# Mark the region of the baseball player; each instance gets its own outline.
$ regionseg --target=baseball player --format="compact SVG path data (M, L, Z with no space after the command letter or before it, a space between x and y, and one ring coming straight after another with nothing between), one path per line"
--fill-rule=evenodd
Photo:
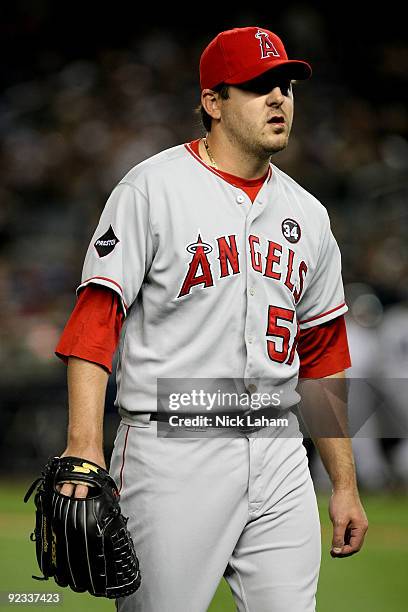
M245 27L222 32L208 44L200 59L201 112L207 136L163 151L131 169L114 189L105 206L86 255L77 303L55 352L68 363L69 427L66 455L78 456L103 465L102 432L104 398L114 351L119 343L116 402L121 418L109 469L120 489L122 505L140 562L143 583L135 594L117 601L120 612L205 612L224 574L240 612L312 612L314 608L320 561L320 530L316 499L296 418L289 410L289 435L284 426L238 427L233 438L220 434L169 438L158 434L157 387L159 380L222 380L241 380L250 399L258 392L281 389L301 376L310 378L341 377L350 363L343 315L347 310L343 292L340 256L324 206L272 163L270 157L287 147L293 116L292 80L308 79L312 70L307 62L289 59L279 36L263 28ZM367 524L357 489L349 438L317 438L315 442L334 486L329 510L333 525L332 556L346 557L361 549ZM68 496L86 497L86 486L66 483L61 491Z

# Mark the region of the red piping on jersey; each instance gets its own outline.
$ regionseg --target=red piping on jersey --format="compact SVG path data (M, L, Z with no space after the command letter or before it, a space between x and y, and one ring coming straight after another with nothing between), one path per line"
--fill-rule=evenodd
M336 307L319 315L312 317L306 320L300 321L299 320L299 324L302 324L310 322L321 318L338 310L344 306L346 305L344 301L343 303Z
M125 463L125 456L128 438L130 428L129 424L127 427L127 433L126 431L124 446L122 456L122 463L120 471L120 480L119 493L121 492L123 484L123 474Z
M210 171L229 184L233 184L228 180L219 172L214 168L205 163L201 158L201 157L196 154L191 147L192 146L188 142L184 145L188 152L208 170ZM270 165L268 169L268 174L265 180L269 181L270 178L272 173L272 169Z
M106 277L96 276L87 279L81 283L79 287L93 280L98 279L108 281L117 286L120 290L124 306L126 306L125 307L127 311L128 307L123 297L123 290L121 286L118 283L111 279Z

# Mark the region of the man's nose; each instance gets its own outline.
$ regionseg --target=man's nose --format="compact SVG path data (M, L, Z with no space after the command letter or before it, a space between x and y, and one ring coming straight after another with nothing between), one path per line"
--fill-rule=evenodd
M270 91L267 96L266 102L268 106L281 106L284 101L284 97L282 93L281 89L279 86L275 86Z

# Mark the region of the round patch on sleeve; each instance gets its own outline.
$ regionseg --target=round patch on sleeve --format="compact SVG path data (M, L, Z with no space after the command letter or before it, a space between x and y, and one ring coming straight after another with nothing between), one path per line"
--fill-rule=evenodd
M297 221L289 218L282 221L282 232L284 237L291 243L297 243L300 239L301 235L301 231L300 226Z

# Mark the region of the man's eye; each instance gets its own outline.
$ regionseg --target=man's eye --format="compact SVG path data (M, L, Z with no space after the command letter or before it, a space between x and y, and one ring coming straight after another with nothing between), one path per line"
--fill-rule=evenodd
M283 79L280 81L271 82L269 78L262 76L261 77L240 85L238 87L246 91L249 91L259 95L263 95L267 94L275 88L279 87L283 95L286 96L290 95L292 90L292 83L290 79Z
M292 83L290 82L283 82L279 84L279 86L283 95L287 96L291 93L292 89Z

